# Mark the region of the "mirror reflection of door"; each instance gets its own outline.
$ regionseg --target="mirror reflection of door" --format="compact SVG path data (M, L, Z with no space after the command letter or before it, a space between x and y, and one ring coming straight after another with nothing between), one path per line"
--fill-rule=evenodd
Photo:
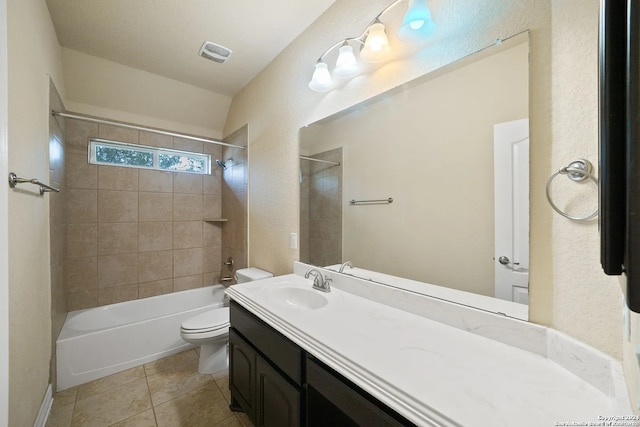
M497 298L528 304L529 253L529 119L523 119L494 125L494 157L495 251L494 255L495 273L495 295Z

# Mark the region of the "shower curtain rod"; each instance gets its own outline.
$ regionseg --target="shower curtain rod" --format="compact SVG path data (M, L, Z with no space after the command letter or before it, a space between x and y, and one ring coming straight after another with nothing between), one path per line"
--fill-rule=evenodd
M324 160L314 158L300 155L300 159L302 159L316 162L330 164L336 166L340 166L340 164L339 162L335 162Z
M101 119L89 116L82 115L75 113L65 113L52 110L51 115L56 116L70 118L101 124L111 125L131 129L150 132L163 135L182 138L201 142L205 142L235 148L246 149L245 146L231 144L211 139L197 137L180 133L167 131L151 128L129 124L113 121Z

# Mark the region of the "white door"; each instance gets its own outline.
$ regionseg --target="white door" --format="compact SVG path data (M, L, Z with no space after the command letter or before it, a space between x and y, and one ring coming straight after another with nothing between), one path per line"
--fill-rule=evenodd
M9 358L8 339L9 335L8 298L8 203L8 187L6 179L8 172L8 98L7 91L8 87L7 78L7 0L0 0L0 427L8 426L8 399L9 387L8 370Z
M494 260L495 280L495 297L524 304L528 304L529 257L529 119L513 121L494 125L494 158L495 230Z

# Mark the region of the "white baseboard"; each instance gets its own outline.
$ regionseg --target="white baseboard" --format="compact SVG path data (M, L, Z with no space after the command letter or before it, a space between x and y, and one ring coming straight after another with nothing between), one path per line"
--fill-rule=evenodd
M34 424L34 427L45 427L46 423L48 417L53 403L52 386L50 383L42 402L38 415Z

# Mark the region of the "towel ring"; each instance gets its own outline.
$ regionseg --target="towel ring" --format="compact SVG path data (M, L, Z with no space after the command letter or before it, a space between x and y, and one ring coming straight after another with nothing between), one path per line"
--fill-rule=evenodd
M598 178L591 173L593 168L591 163L587 160L579 159L562 168L551 176L546 183L546 196L549 203L555 211L564 217L574 221L588 221L596 217L599 212L598 208L588 216L580 217L572 216L564 212L552 201L550 187L553 180L560 175L567 175L568 178L576 182L580 182L590 178L598 187Z

